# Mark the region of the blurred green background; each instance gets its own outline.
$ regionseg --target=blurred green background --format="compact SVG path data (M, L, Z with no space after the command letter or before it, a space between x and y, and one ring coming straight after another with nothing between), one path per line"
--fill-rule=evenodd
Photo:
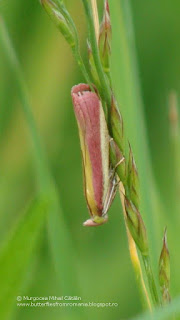
M48 222L40 230L38 239L32 250L29 262L25 266L24 278L19 281L17 295L38 296L49 296L76 295L82 297L82 302L115 302L120 305L116 308L84 308L80 310L68 308L16 308L16 294L14 300L14 312L12 319L44 319L128 319L143 311L129 255L123 218L120 202L117 196L110 210L109 223L99 228L83 228L82 223L88 216L83 190L81 157L77 127L73 111L70 94L71 87L84 80L67 44L41 7L37 0L27 1L0 0L0 13L6 22L11 38L20 61L28 89L33 112L59 196L61 209L60 218L60 241L56 241L55 249L49 235ZM156 275L164 227L168 227L168 240L171 257L172 280L171 291L173 298L180 293L179 267L180 263L179 248L179 198L176 193L177 171L168 115L168 97L171 90L180 91L180 43L179 39L180 29L180 2L176 0L126 1L132 10L134 29L131 28L125 1L109 0L112 13L113 40L112 53L112 69L116 94L119 100L124 118L127 137L131 142L136 156L142 184L142 196L150 206L147 213L145 203L142 214L145 220L150 238L153 263ZM34 171L31 143L18 95L15 80L0 43L0 217L0 239L3 245L10 238L11 230L21 216L28 203L36 193L36 178ZM75 21L80 35L83 55L87 56L85 47L87 32L83 7L80 0L65 2ZM129 51L130 57L126 64L133 74L137 72L136 77L130 75L124 78L125 71L122 70L124 49L130 38ZM127 101L132 93L128 90L129 76L137 92L137 101ZM121 6L124 24L124 34L115 29L117 25L121 28L122 22L116 6ZM131 41L133 29L135 37L138 71L134 62L134 47ZM24 252L18 264L23 265ZM140 99L141 109L135 110ZM57 272L60 263L65 267ZM142 90L140 98L138 79ZM54 251L58 261L53 259ZM121 39L124 45L121 52ZM17 261L11 261L12 267ZM144 162L143 170L140 162ZM62 228L66 234L64 239ZM34 238L33 231L30 236ZM24 243L26 251L26 239Z

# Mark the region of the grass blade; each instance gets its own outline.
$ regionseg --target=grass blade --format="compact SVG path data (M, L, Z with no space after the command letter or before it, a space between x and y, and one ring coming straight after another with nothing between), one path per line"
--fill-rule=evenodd
M173 300L170 304L162 308L160 308L156 309L153 313L149 314L150 313L145 313L136 317L130 320L173 320L177 319L178 320L180 317L180 296L179 296Z
M45 215L49 205L48 200L41 196L39 196L36 200L32 202L25 215L18 222L14 230L8 238L1 249L0 254L0 284L1 282L0 291L0 318L4 320L9 318L13 309L13 307L16 301L16 298L19 294L27 269L28 265L30 262L36 249L39 245L39 234L42 229L43 225L45 221Z
M162 206L159 200L155 185L153 178L147 141L147 134L145 126L143 110L143 105L137 68L136 54L134 40L134 31L133 29L129 2L122 0L116 0L110 3L110 7L112 22L112 28L114 36L112 46L112 73L113 87L115 88L115 92L120 103L122 113L124 118L126 134L132 145L136 160L140 178L141 194L141 212L148 228L151 248L153 248L153 254L154 262L158 257L157 236L157 232L159 225L158 215L162 214Z

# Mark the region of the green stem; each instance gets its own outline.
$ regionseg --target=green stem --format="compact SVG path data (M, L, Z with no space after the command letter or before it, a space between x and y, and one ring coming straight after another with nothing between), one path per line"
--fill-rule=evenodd
M108 82L104 73L99 55L99 51L98 48L95 34L94 23L91 7L88 1L89 0L82 0L84 5L85 10L88 22L89 30L89 34L92 50L94 60L96 68L100 81L102 87L100 92L103 100L105 100L107 103L109 109L111 106L111 92L109 87Z
M76 61L77 61L77 63L87 83L88 83L92 90L94 90L92 86L92 83L85 66L79 51L79 46L77 43L76 46L72 47L71 48Z
M178 99L177 95L175 91L172 91L169 96L169 112L170 132L170 138L172 149L171 157L174 170L174 181L175 181L173 190L175 211L177 212L177 216L178 216L179 208L179 204L180 184L180 170L179 166L180 160L180 135L179 124L178 103Z
M157 291L155 282L153 274L150 260L149 256L146 256L142 255L143 260L146 273L148 281L149 287L151 294L154 305L159 305L160 303L158 293Z
M70 25L74 35L75 42L75 46L71 46L72 51L76 61L77 61L79 67L87 83L91 86L91 80L89 76L83 61L80 53L79 46L79 39L76 27L73 20L71 16L64 5L63 1L59 0L56 0L56 2L59 8L66 20L69 24Z

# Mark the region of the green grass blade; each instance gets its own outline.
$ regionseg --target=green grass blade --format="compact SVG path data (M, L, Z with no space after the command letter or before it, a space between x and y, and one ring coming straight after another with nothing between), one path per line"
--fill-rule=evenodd
M39 235L45 221L45 216L49 205L48 200L41 196L39 196L30 206L25 214L17 223L15 228L11 234L9 234L0 252L0 319L4 320L9 318L13 310L13 308L16 302L16 297L20 294L20 290L27 271L28 266L32 259L34 253L39 245Z
M74 264L75 260L74 250L73 245L71 240L71 236L63 219L62 218L62 210L58 199L56 193L56 189L55 191L53 187L52 192L53 202L52 209L47 216L47 226L48 230L49 242L55 269L57 275L57 279L58 279L63 292L68 292L75 295L77 291L77 281L76 277L74 273L75 268ZM71 257L69 256L71 253Z
M133 320L176 320L180 319L180 296L176 298L170 303L170 304L162 308L160 308L156 309L153 313L146 313L138 316L132 319Z
M141 192L141 212L146 223L149 234L151 247L153 250L154 261L157 261L158 253L157 240L156 242L158 226L158 215L162 214L162 209L156 190L153 178L149 154L147 139L147 135L144 118L143 109L143 104L142 100L138 73L134 40L134 32L132 24L129 2L122 0L114 0L110 5L113 35L112 52L112 74L113 86L118 99L119 100L125 124L125 130L127 137L131 143L137 164L140 178Z
M52 198L53 200L51 209L47 216L47 227L49 243L50 250L58 284L61 289L61 294L65 296L67 295L76 296L78 295L81 296L81 289L79 285L77 273L77 258L74 245L73 247L72 237L68 229L63 216L62 211L58 197L55 189L52 185ZM86 311L82 308L72 308L70 307L63 310L63 316L68 316L68 319L72 319L74 320L79 319L83 314L83 317L87 317Z

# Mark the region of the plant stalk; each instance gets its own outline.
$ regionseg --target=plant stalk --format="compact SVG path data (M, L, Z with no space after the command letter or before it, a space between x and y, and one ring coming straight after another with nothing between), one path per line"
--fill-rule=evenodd
M180 161L180 135L179 120L178 103L178 99L177 94L175 91L171 91L169 95L169 114L170 132L170 136L172 148L172 152L171 157L174 169L174 178L175 182L174 187L174 198L175 210L177 211L177 215L178 215L179 209L179 205L177 205L178 203L180 192L180 169L179 165Z
M92 90L94 91L93 86L92 88L92 83L85 66L79 51L79 44L75 45L77 46L71 47L75 60L76 60L79 67L86 81L89 85Z
M128 227L126 221L126 213L124 203L125 188L127 187L120 183L120 197L122 205L125 222L129 246L129 250L132 263L135 271L136 277L141 294L143 298L144 304L146 304L150 310L152 309L150 299L145 284L143 277L143 274L141 264L138 255L135 243L131 235ZM95 55L99 55L97 44L97 41L95 33L96 26L95 9L92 12L87 0L83 0L84 5L85 7L89 25L89 29L91 38L92 52L93 50L93 45L94 47L94 62L95 60ZM148 264L145 265L149 268L145 268L152 297L152 299L155 303L156 304L158 300L158 297L154 280L150 263L150 260L148 260ZM99 61L95 62L97 70L98 72L98 63L102 69L100 58ZM91 1L92 5L96 7L97 10L97 5L96 1ZM102 78L100 78L101 84L102 82ZM103 73L103 68L102 71ZM108 88L109 90L109 85Z
M90 41L92 49L93 56L96 68L99 78L101 85L101 92L102 99L106 101L108 106L108 109L110 109L111 105L111 94L110 87L109 87L107 79L104 73L99 55L99 51L98 49L96 37L95 32L94 24L94 20L91 8L91 5L90 5L88 0L82 0L83 2L87 18L89 29L89 33Z
M97 5L97 1L95 0L91 0L92 11L93 15L94 24L96 39L96 40L98 44L99 32L99 19Z

